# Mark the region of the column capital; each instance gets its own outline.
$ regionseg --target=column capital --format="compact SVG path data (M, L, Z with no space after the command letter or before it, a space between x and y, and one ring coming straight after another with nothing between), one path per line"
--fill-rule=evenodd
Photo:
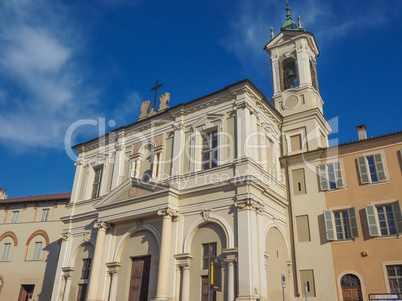
M72 267L64 267L62 268L63 276L67 279L71 279L72 277L73 271L74 273L74 268Z
M258 202L254 201L250 199L246 199L248 200L236 202L234 205L239 211L248 210L253 210L257 213L259 213L261 214L264 210L263 206Z
M71 236L71 234L69 233L64 233L66 234L62 234L60 237L61 240L62 238L62 241L69 241L69 240Z
M101 230L107 231L106 230L111 226L104 222L97 222L99 223L95 223L94 228L98 229L98 231Z
M123 265L119 262L108 262L110 263L106 263L107 269L108 267L108 272L111 274L119 274L121 265Z
M223 249L222 252L226 257L223 261L227 263L228 265L232 265L237 262L238 249L236 248L231 248L229 249Z
M183 268L184 269L189 269L191 266L191 264L193 256L191 253L180 253L182 254L178 254L174 255L174 256L176 260L176 265Z
M179 215L177 212L177 211L168 208L164 209L158 210L157 214L161 216L163 216L163 218L167 218L169 217L173 219L173 221L176 221Z

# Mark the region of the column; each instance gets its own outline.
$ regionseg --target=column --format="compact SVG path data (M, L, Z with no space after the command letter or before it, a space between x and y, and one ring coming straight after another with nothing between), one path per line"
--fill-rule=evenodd
M234 301L235 299L235 281L234 270L234 266L237 260L237 250L238 249L234 248L232 249L228 249L222 250L222 253L226 255L226 257L224 260L228 267L228 277L226 289L227 289L227 301Z
M247 201L241 201L234 204L237 208L238 226L238 262L239 276L238 274L239 282L239 294L237 300L253 300L261 296L259 281L260 273L259 274L260 254L258 244L258 236L256 211L260 208L257 202L250 199L245 200Z
M76 171L74 179L72 192L71 195L71 202L74 203L78 198L79 189L80 185L83 185L83 183L81 183L82 175L82 170L83 170L81 161L77 161L74 165L76 166Z
M91 272L89 284L87 297L87 301L97 301L97 296L99 284L101 266L103 254L105 234L107 228L106 223L102 222L95 224L95 228L98 228L98 230L95 249Z
M180 266L182 270L182 282L181 293L182 297L181 301L190 301L190 274L191 262L193 257L192 254L188 253L182 253L184 254L179 254L175 255L175 258L178 266Z
M178 124L174 124L174 128L173 147L173 152L172 171L172 175L175 176L181 173L182 171L182 157L184 154L184 146L185 140L184 135L183 124L179 123Z
M65 287L63 297L63 301L68 301L69 299L70 289L71 287L72 275L74 271L74 268L72 267L65 267L63 268L62 268L64 279L65 277Z
M154 300L166 301L168 300L169 278L169 264L171 257L171 238L172 218L175 212L169 209L159 210L157 214L163 216L162 226L161 249L160 248L159 265L157 282L157 286L156 299Z
M109 297L109 301L115 301L116 299L117 293L117 289L118 277L121 265L121 263L117 262L110 262L112 263L107 263L106 265L111 276L110 291Z
M71 235L68 233L64 234L59 238L62 240L60 251L59 254L59 259L57 263L56 273L54 278L55 282L53 288L51 300L62 300L63 298L63 293L65 286L65 278L63 274L62 266L63 266L66 255L66 251L68 242ZM58 282L57 279L61 279Z

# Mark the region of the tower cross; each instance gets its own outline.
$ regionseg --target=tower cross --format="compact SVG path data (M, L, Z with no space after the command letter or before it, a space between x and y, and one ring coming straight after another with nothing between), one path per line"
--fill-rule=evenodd
M160 87L164 85L163 84L159 84L158 80L157 79L156 84L153 88L149 89L152 90L150 91L155 90L154 106L155 109L156 105L157 92Z

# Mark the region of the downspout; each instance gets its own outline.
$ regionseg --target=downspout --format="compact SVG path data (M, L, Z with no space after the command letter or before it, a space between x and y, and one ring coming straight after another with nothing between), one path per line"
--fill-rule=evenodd
M300 295L298 283L298 278L297 267L295 251L295 243L294 228L293 217L292 204L290 188L289 174L288 167L288 162L286 157L284 161L285 163L285 168L286 182L287 190L289 205L290 227L291 240L292 248L292 254L294 282L294 292L296 297L300 297ZM282 155L284 155L285 154L284 149L283 130L282 132L283 126L283 120L282 118L281 129L281 137L282 151Z
M289 173L288 168L288 162L286 157L285 162L286 167L285 168L287 189L289 204L290 226L292 249L293 270L294 274L295 294L296 297L300 297L300 295L298 283L298 274L297 269L295 244L294 227L293 219L292 204L290 189Z

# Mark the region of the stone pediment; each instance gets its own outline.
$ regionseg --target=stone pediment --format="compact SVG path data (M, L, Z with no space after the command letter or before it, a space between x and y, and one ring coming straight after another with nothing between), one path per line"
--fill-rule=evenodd
M143 197L159 192L169 191L169 186L159 184L151 182L146 183L135 178L130 178L124 182L96 203L94 207L96 208L100 208L114 203L118 203Z

